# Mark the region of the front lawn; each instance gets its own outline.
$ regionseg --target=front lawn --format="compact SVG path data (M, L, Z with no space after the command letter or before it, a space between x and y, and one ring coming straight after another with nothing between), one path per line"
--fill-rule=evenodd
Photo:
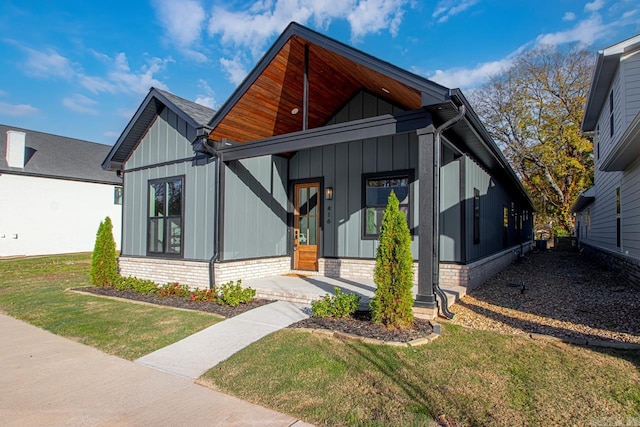
M91 253L55 256L26 258L0 261L0 310L9 315L55 333L97 348L107 353L133 360L192 334L221 320L217 317L207 314L147 306L76 294L64 290L68 288L87 286L91 259Z
M290 329L270 335L207 372L200 381L217 389L298 417L318 425L418 426L430 425L435 418L443 425L612 425L640 419L640 353L628 351L605 351L468 329L448 323L441 337L429 345L413 348L369 345L350 341L344 342Z

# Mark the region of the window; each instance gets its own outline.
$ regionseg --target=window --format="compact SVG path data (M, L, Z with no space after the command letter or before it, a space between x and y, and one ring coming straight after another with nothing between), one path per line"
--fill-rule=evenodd
M587 211L587 230L590 231L591 229L591 215L590 208L588 208Z
M480 244L480 193L478 189L474 187L473 211L473 244Z
M409 216L410 206L410 193L411 171L398 171L394 172L381 174L369 174L363 175L363 210L364 214L363 223L363 238L377 238L379 234L384 211L387 205L389 194L393 191L398 199L400 205L400 209L405 215L410 228Z
M596 148L596 159L599 159L600 155L600 149L599 151L600 145L599 147L600 137L600 130L599 123L596 127L594 137L594 141Z
M613 137L614 133L614 100L613 89L610 94L609 100L610 112L609 123L610 121L610 136Z
M182 255L183 203L183 177L173 177L173 178L149 181L149 192L148 239L148 254L178 256Z
M509 209L507 206L503 205L503 247L507 248L508 244L508 234L509 218L510 214L509 213Z
M617 187L616 190L616 243L617 247L621 247L621 196L620 187Z
M121 186L118 186L114 187L114 204L118 205L122 205L123 201L123 189Z

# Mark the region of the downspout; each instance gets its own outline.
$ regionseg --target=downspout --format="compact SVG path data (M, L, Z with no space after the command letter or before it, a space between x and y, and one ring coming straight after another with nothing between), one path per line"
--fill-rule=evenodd
M457 115L436 128L434 136L434 192L433 239L432 263L433 267L433 289L435 294L439 297L442 302L441 312L447 319L453 319L454 315L448 308L448 299L446 295L439 285L440 238L439 224L440 210L440 174L441 152L441 136L442 132L463 118L466 111L464 104L459 107Z
M208 144L208 132L206 128L200 128L196 130L198 135L194 143L194 151L200 153L212 155L215 159L215 182L214 186L215 198L214 223L214 252L209 261L209 289L213 289L215 286L215 269L214 264L219 258L219 213L221 196L220 195L220 187L221 171L220 164L222 156L213 147Z

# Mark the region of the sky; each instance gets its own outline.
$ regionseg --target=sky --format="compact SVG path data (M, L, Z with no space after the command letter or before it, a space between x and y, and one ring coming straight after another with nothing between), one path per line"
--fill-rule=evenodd
M0 123L7 125L113 145L152 86L215 109L221 106L290 22L295 21L360 50L448 87L470 92L510 65L519 53L543 44L564 48L582 48L595 52L640 33L640 3L636 0L594 0L589 2L570 0L264 0L250 1L180 0L114 0L98 2L83 0L3 0L0 4Z

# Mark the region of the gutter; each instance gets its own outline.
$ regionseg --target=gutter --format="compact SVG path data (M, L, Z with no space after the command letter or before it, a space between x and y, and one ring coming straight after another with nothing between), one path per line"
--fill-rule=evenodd
M453 319L454 315L448 308L448 299L446 295L439 285L440 238L439 224L440 214L440 168L441 146L441 134L448 128L459 121L465 116L466 110L465 105L463 104L459 107L457 115L436 128L434 136L434 175L433 179L434 191L434 198L433 203L434 207L433 224L433 235L432 242L433 248L432 252L433 278L433 289L435 294L439 297L442 302L441 312L447 319Z

